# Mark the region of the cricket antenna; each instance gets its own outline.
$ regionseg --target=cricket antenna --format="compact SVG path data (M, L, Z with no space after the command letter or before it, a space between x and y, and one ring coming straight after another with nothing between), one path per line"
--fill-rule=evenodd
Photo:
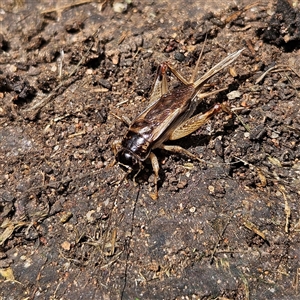
M196 76L199 69L199 65L203 54L205 45L206 45L207 37L208 33L206 33L204 41L202 47L201 52L199 56L195 67L192 74L190 81L190 83L194 83L195 79Z

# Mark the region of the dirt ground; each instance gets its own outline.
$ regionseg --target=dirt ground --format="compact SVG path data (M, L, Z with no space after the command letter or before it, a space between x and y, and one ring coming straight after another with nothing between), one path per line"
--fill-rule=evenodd
M300 249L300 137L299 99L300 77L299 41L300 16L296 1L225 1L135 0L117 3L110 1L6 1L0 4L0 282L0 299L300 299ZM246 48L236 61L209 81L208 91L226 88L223 92L205 99L199 106L197 112L205 111L217 103L224 103L231 108L232 114L221 112L196 132L171 144L179 145L203 159L203 163L161 150L155 150L160 165L159 198L155 201L149 197L154 188L152 167L148 160L134 183L114 161L113 143L123 138L127 128L119 117L125 116L131 120L146 106L159 64L166 60L189 79L207 35L198 78L228 54ZM170 75L170 85L176 88L178 82Z

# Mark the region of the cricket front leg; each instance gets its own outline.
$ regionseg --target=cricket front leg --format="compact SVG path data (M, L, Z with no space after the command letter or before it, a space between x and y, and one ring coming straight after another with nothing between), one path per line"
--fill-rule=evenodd
M158 160L154 153L152 151L149 156L152 166L154 173L154 182L155 186L154 189L154 193L150 193L150 197L154 200L157 200L158 198L158 191L157 184L159 176L158 175L159 169L159 165Z

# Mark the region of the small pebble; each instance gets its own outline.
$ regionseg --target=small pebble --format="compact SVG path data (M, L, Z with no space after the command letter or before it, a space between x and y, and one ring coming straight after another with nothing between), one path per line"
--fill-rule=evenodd
M126 12L127 8L127 4L126 3L114 2L113 7L114 12L119 13L121 13Z
M65 242L61 243L61 247L65 250L68 251L71 249L71 244L67 241L63 241Z
M194 213L196 211L196 207L192 207L188 210L192 213Z
M112 84L106 80L102 78L98 80L100 81L99 82L101 85L109 90L111 90L112 86Z
M14 65L10 65L8 69L10 71L8 72L15 73L17 71L17 67Z
M275 132L272 132L271 137L273 139L277 139L279 136L280 135Z
M212 185L208 186L208 191L209 189L210 194L212 194L216 191L215 190L214 186L210 186Z
M188 183L187 180L182 180L177 184L177 188L180 189L182 189L186 187Z
M230 101L231 100L238 98L242 97L241 96L241 93L238 91L233 91L229 93L228 92L227 97Z
M185 57L183 53L179 52L176 52L174 57L177 61L181 62L184 61Z

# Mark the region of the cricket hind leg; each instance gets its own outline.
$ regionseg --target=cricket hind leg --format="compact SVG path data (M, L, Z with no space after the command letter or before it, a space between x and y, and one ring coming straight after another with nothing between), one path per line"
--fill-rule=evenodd
M187 150L181 147L182 146L172 145L165 145L163 144L159 147L162 149L171 152L177 153L189 157L194 160L198 160L200 162L205 162L204 160L199 158L198 156L193 154Z
M156 103L161 97L163 95L167 93L168 91L168 87L167 76L166 71L167 73L168 65L165 63L164 63L159 66L155 80L150 93L150 98L149 105Z
M205 113L201 113L194 116L190 118L183 123L174 130L171 134L169 138L169 140L176 140L184 137L187 136L197 130L207 122L211 117L215 115L221 111L223 106L219 104L216 104L216 105Z
M203 125L213 116L218 113L222 110L228 112L227 106L221 104L217 104L204 114L201 113L194 116L189 119L182 124L173 131L169 139L170 140L176 140L187 136L198 129ZM206 162L201 159L196 155L193 154L187 150L179 146L175 145L167 145L161 144L160 148L168 151L177 153L182 154L193 159L202 162Z

